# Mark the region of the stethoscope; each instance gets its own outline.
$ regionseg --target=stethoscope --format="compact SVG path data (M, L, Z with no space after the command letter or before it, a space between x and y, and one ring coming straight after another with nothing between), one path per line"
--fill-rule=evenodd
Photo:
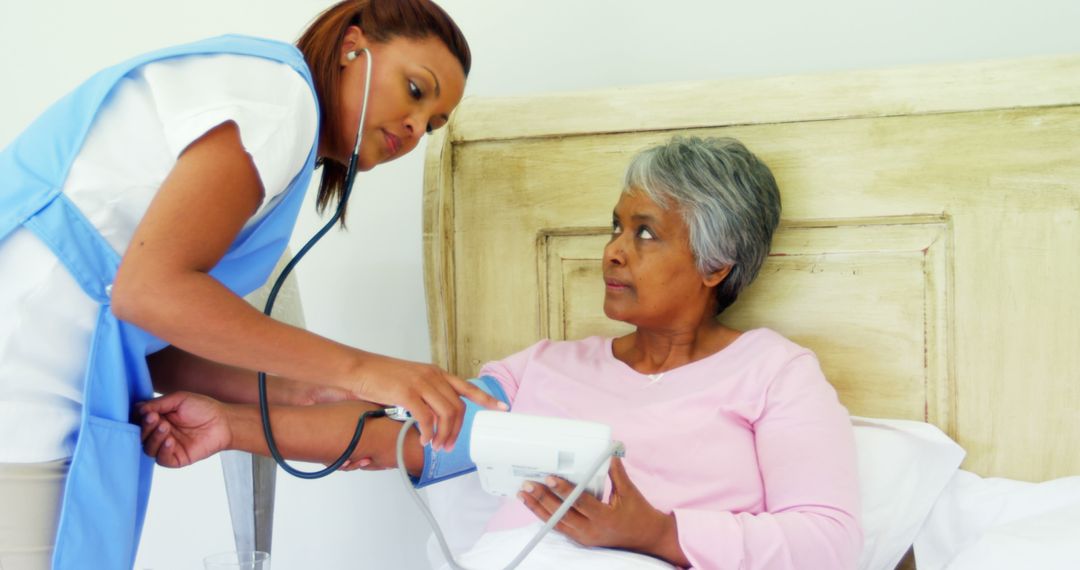
M339 220L349 198L356 175L356 170L369 96L373 63L372 55L366 47L350 52L345 57L353 62L361 51L365 54L367 62L364 95L353 152L350 158L344 184L344 190L337 209L332 217L291 259L274 282L263 311L265 315L270 316L277 294L285 279L304 256ZM343 454L326 468L313 472L300 471L287 464L277 448L270 425L268 401L266 391L266 373L259 371L258 376L259 402L263 430L269 451L279 466L288 473L299 478L310 479L321 478L339 469L355 450L360 439L366 418L386 416L387 411L382 409L368 411L362 414L358 421L353 437Z

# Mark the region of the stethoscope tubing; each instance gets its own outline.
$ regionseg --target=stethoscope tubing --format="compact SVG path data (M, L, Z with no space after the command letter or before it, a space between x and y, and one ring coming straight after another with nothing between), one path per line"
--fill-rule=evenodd
M344 185L344 190L334 215L292 258L285 266L273 284L263 311L265 315L271 316L275 300L286 278L300 261L312 248L339 220L349 199L356 176L358 159L369 98L373 63L372 55L367 48L360 48L367 60L364 94L354 147L350 157ZM340 457L325 468L314 472L301 471L289 465L280 452L276 444L271 427L265 372L259 371L258 376L259 405L263 431L270 454L283 470L296 477L306 479L315 479L323 477L339 469L351 456L360 440L366 419L385 415L385 410L370 410L360 416L350 442ZM350 54L350 60L355 59L355 51Z

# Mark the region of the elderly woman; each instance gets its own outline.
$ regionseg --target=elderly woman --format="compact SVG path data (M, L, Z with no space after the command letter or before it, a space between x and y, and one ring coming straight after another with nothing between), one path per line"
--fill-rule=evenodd
M619 338L592 337L575 341L542 341L517 354L482 367L480 374L495 381L515 412L591 420L608 424L627 450L626 460L612 460L610 495L603 501L584 494L555 529L581 544L640 552L684 568L854 568L861 547L854 444L849 418L812 353L768 329L738 331L722 325L716 318L752 282L766 257L780 214L780 196L770 170L741 144L733 139L678 138L637 155L628 169L624 190L613 211L612 236L604 251L605 314L636 326L636 331ZM166 466L182 466L227 447L266 453L255 409L224 405L194 395L174 394L146 404L146 450ZM352 431L360 402L273 410L274 424L285 454L302 460L332 461ZM516 501L505 501L489 521L488 531L505 531L548 519L573 487L565 481L550 478L547 485L526 484ZM368 468L392 467L396 424L385 419L372 422L361 441L353 464ZM414 434L406 450L407 469L422 477L439 452L421 448Z

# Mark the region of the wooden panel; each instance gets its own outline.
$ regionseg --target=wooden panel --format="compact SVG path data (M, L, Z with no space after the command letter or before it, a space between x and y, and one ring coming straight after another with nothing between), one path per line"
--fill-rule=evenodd
M969 452L964 467L983 475L1038 480L1080 473L1080 326L1080 159L1076 158L1080 129L1080 73L1059 74L1080 64L1078 57L1019 63L1011 62L894 73L840 75L821 87L814 78L726 83L715 88L740 95L722 112L710 86L679 86L681 109L671 110L671 90L650 87L609 100L590 95L541 97L518 103L467 101L451 122L449 135L431 144L425 201L428 285L434 352L440 363L466 375L486 360L503 357L545 336L574 338L597 332L616 334L626 328L603 320L596 264L628 161L639 150L680 134L738 137L769 164L778 179L784 203L783 226L761 278L723 318L741 327L769 326L814 349L853 413L895 417L924 417L948 431ZM562 103L566 120L517 128L517 116L501 114L519 104L551 109ZM843 85L860 87L840 103L820 99ZM611 105L632 100L643 105L623 117ZM706 118L687 131L683 119L696 111ZM1053 96L1039 86L1043 80L1059 87ZM785 84L782 98L767 88ZM645 105L654 94L665 106Z
M876 117L1075 104L1080 102L1080 57L1062 56L937 66L871 70L800 77L776 77L722 81L661 84L603 90L561 93L535 97L508 97L469 101L457 111L452 137L455 142L626 132L663 131L727 125L760 124L866 117Z
M425 270L424 275L428 318L433 361L445 367L457 362L458 355L455 347L457 343L454 282L453 235L453 182L450 140L446 137L449 127L434 132L429 141L424 174L424 205L423 238L425 254Z
M952 318L948 275L950 231L947 218L908 217L792 225L781 229L775 237L773 251L757 280L721 318L737 330L767 325L815 351L846 406L859 415L931 421L955 438L952 403L953 388L949 365Z

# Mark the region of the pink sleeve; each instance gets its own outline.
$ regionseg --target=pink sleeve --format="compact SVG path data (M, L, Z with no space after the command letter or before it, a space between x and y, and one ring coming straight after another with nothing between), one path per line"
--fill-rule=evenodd
M854 437L848 414L825 379L815 358L806 352L790 360L775 378L767 390L761 415L750 427L755 433L757 457L766 499L766 512L754 514L691 509L675 509L675 514L680 545L695 568L724 569L854 569L863 543L858 519L859 505Z
M510 403L514 402L522 378L524 378L525 372L534 355L541 346L547 344L547 341L541 341L526 349L500 360L487 363L479 370L479 376L490 376L496 379L504 391Z

